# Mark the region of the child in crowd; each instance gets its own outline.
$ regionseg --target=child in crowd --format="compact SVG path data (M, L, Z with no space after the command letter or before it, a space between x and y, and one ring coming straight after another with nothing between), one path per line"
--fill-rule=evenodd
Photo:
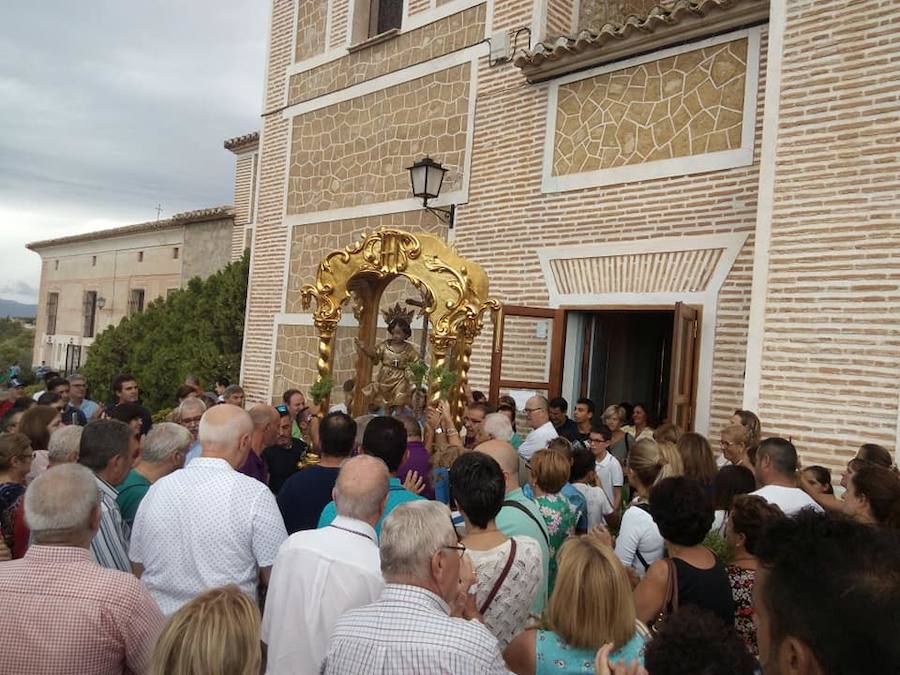
M613 506L602 487L597 486L597 478L595 468L595 459L593 453L587 448L576 446L573 450L573 458L569 481L575 489L579 491L585 499L588 524L589 529L597 525L604 525L608 517L613 514Z

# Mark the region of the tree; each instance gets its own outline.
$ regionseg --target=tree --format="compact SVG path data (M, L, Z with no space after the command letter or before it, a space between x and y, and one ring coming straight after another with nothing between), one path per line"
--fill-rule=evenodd
M34 326L26 326L22 322L9 318L0 318L0 382L6 383L10 367L14 364L18 364L21 368L19 379L27 383L32 380L30 364L32 360L32 350L34 339Z
M140 386L142 403L153 411L175 405L175 392L189 373L197 376L201 382L210 383L222 376L237 381L242 348L249 259L246 253L243 258L230 264L204 281L198 277L191 279L186 286L166 298L153 301L142 311L101 332L91 347L83 371L93 389L93 396L103 400L112 395L111 382L118 373L127 372L135 376Z

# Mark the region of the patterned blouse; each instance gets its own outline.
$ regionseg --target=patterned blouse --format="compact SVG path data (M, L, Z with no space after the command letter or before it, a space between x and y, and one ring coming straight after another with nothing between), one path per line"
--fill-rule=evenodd
M755 570L744 569L734 565L728 565L727 571L734 601L735 611L734 627L753 656L758 656L758 648L756 630L753 620L752 599L752 590L755 578Z
M484 624L497 639L502 651L514 637L524 630L527 620L541 581L542 571L542 551L540 546L532 537L516 536L516 555L507 576L484 615ZM489 550L467 549L467 553L473 562L477 580L476 605L480 608L486 600L508 561L511 546L508 540L502 544Z
M536 501L549 533L550 557L548 587L548 595L552 593L558 567L557 560L557 553L567 538L574 535L578 518L578 514L566 496L556 493L536 497Z
M17 509L21 507L21 498L25 491L25 486L18 483L2 483L0 486L0 532L2 532L6 545L12 553L14 546L13 537L15 517Z

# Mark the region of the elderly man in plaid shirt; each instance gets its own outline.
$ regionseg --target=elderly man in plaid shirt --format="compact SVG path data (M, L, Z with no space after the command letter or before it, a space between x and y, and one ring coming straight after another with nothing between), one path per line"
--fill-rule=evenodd
M34 541L23 558L0 564L0 605L3 609L4 644L0 652L0 673L89 673L93 675L117 675L125 672L141 674L148 671L153 648L164 623L164 618L142 583L131 574L102 567L92 560L89 548L99 526L101 515L100 493L93 474L89 469L74 463L57 466L35 479L25 494L25 517Z
M448 507L441 503L422 500L399 505L384 521L380 539L381 569L387 585L378 601L347 613L339 620L332 634L321 672L327 674L362 673L373 674L410 673L444 673L475 674L508 673L496 639L481 622L469 589L476 580L471 565L465 555L465 546L459 543Z

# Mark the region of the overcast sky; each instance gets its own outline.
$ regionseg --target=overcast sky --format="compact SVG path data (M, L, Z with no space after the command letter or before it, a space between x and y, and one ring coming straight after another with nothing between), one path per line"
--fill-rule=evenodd
M40 257L24 248L27 242L156 219L156 204L162 205L162 217L189 210L233 203L233 155L222 147L223 140L259 128L269 2L258 0L153 0L138 3L107 0L43 0L31 2L13 0L4 7L0 30L0 297L35 303L40 274Z

